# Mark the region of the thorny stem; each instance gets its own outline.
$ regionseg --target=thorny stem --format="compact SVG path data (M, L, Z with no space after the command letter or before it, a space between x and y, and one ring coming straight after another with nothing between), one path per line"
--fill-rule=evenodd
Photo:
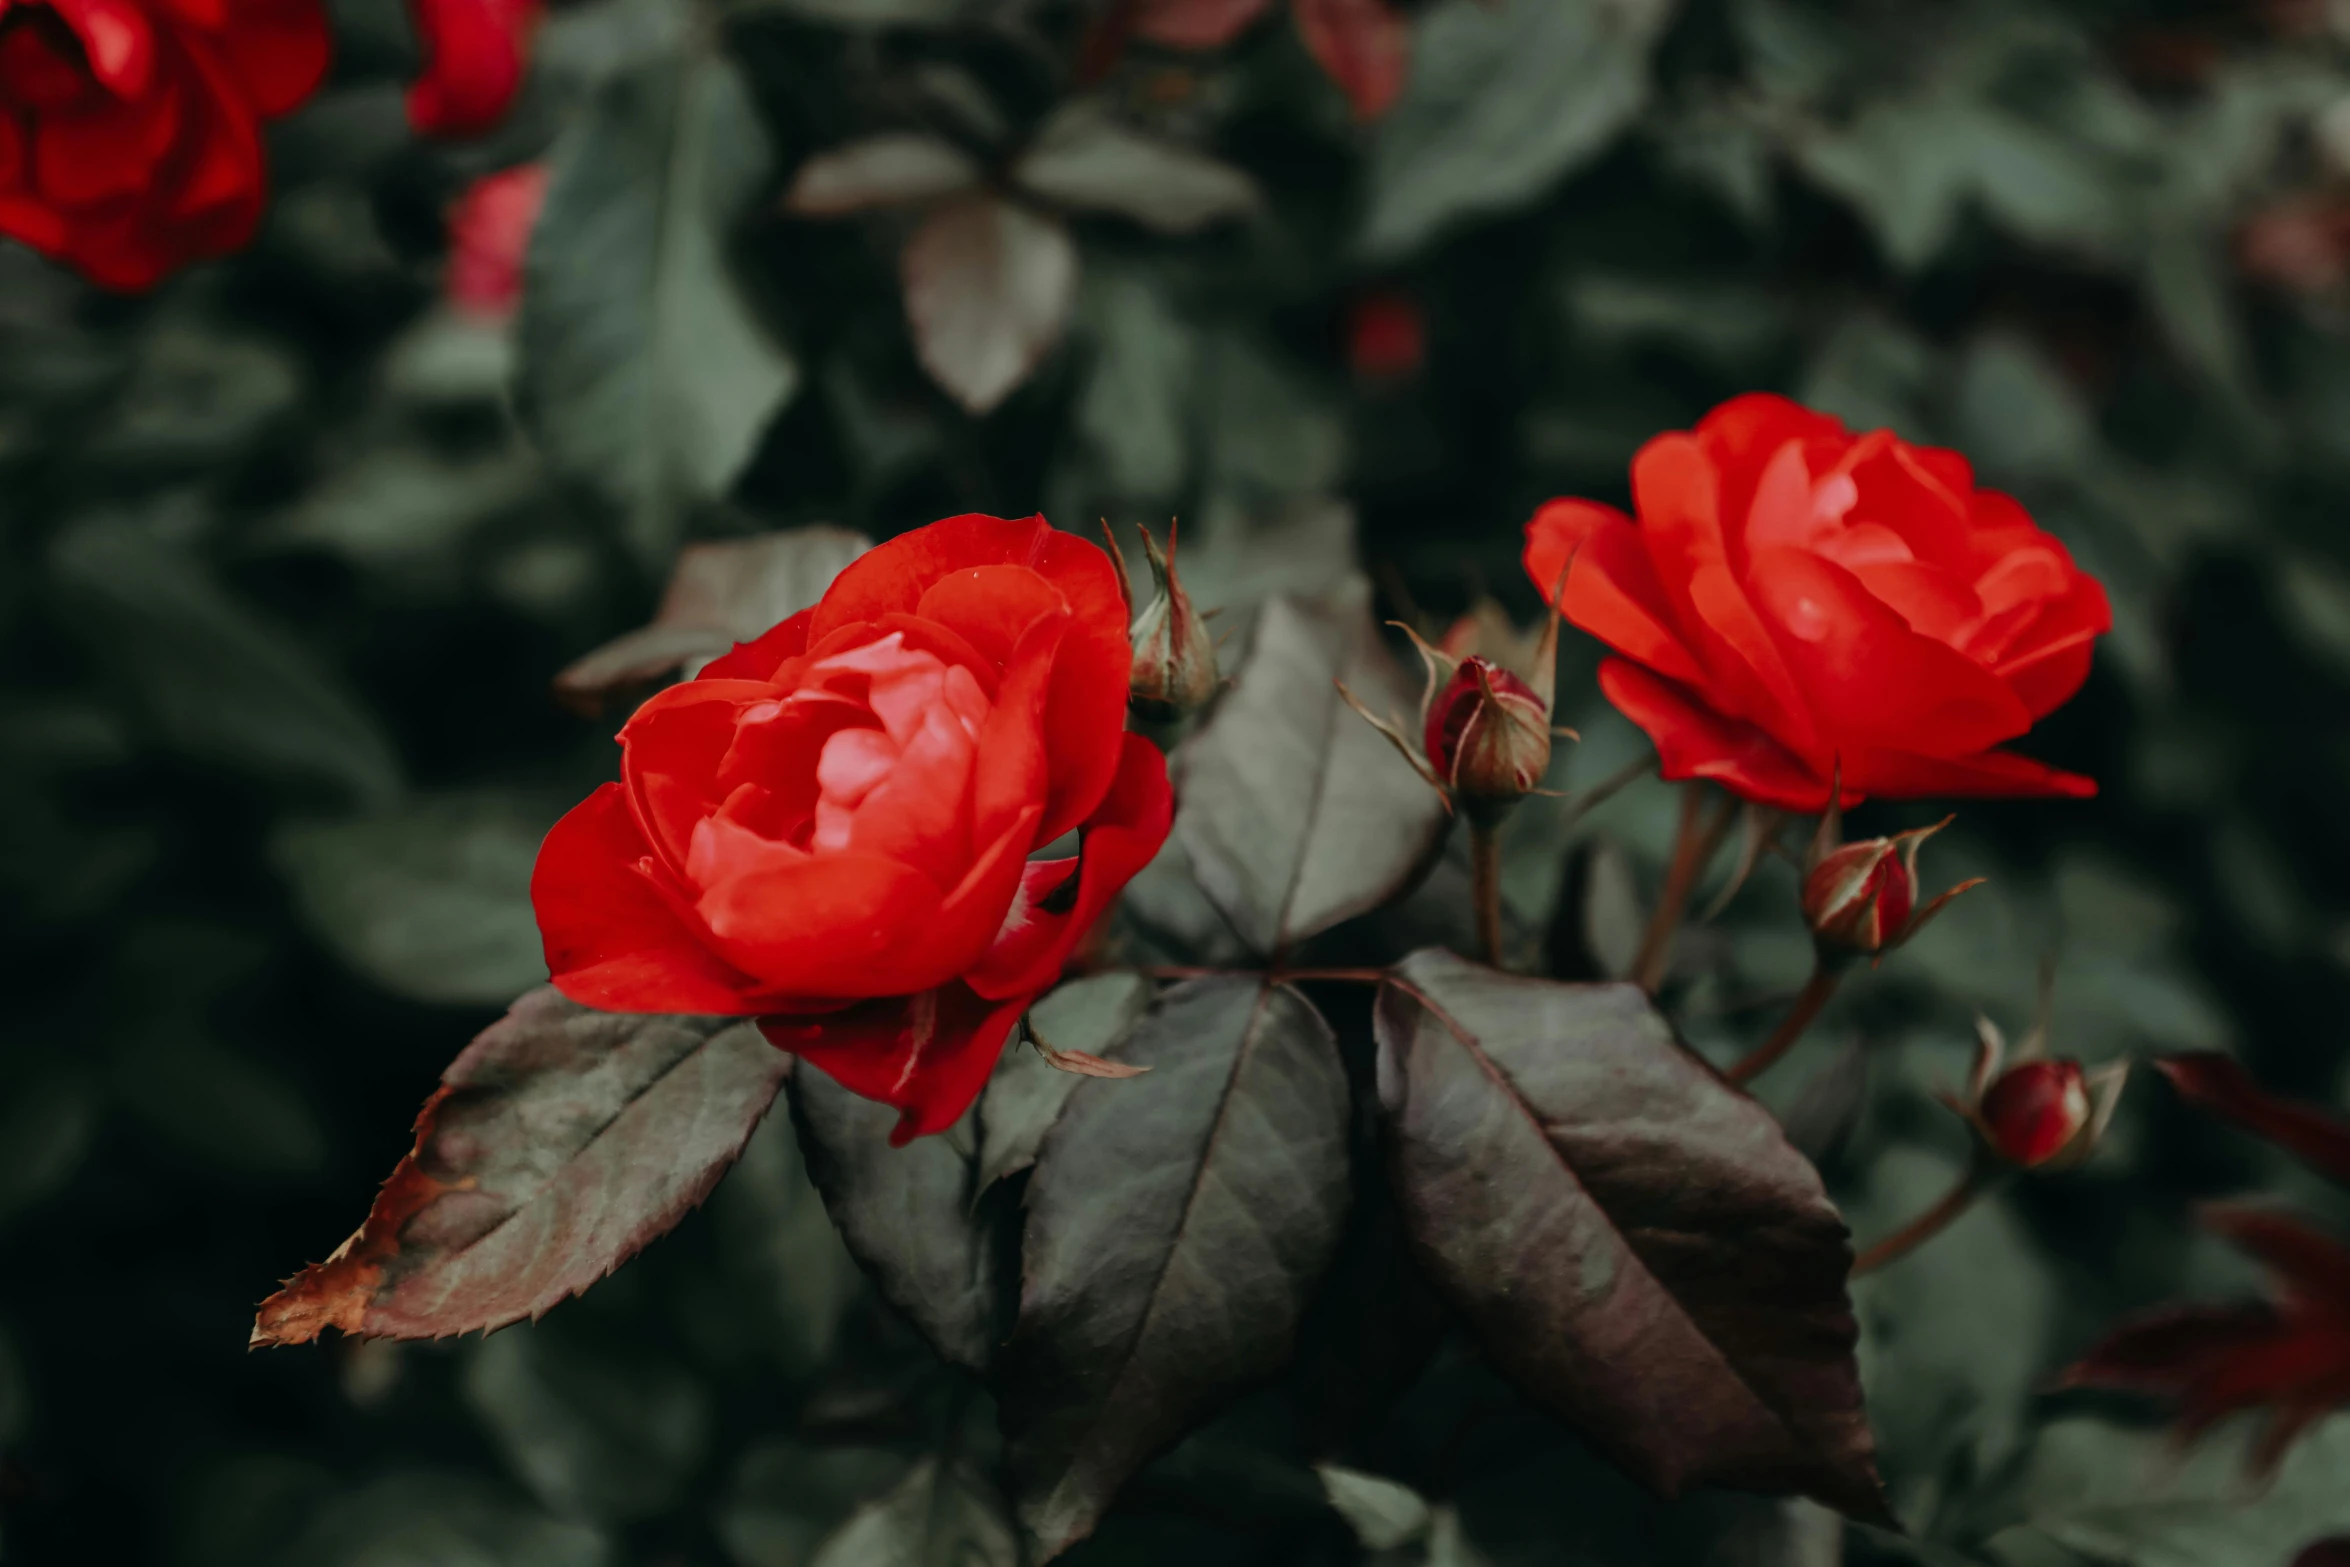
M1735 800L1725 797L1721 808L1701 824L1704 785L1693 781L1686 789L1672 857L1666 879L1634 964L1633 977L1643 990L1654 995L1662 981L1673 941L1697 882L1727 836L1736 814Z
M1858 1255L1851 1271L1854 1278L1865 1275L1901 1258L1942 1231L1965 1212L1989 1185L1979 1164L1967 1172L1941 1199L1900 1229L1869 1246Z
M1771 1067L1792 1048L1833 995L1841 977L1840 970L1828 964L1815 964L1811 976L1769 1038L1726 1070L1725 1077L1732 1085L1745 1085Z
M1472 819L1470 836L1473 888L1477 933L1483 959L1490 967L1503 967L1499 837L1496 825Z

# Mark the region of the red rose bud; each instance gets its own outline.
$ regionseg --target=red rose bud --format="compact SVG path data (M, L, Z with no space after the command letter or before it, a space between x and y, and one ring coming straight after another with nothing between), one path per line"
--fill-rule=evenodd
M2043 1165L2067 1148L2091 1121L2092 1105L2084 1070L2072 1060L2044 1059L2020 1063L1999 1077L1990 1087L1977 1109L1984 1135L1994 1151L2009 1162L2027 1169Z
M1979 1043L1967 1101L1948 1101L1972 1123L1987 1149L2001 1160L2022 1169L2070 1166L2087 1157L2101 1138L2115 1108L2127 1071L2127 1062L2116 1062L2089 1072L2073 1059L2047 1057L2045 1003L2041 1020L2019 1046L2013 1064L2004 1064L2006 1045L2000 1030L1986 1019L1978 1021Z
M1145 722L1173 723L1204 706L1217 690L1220 679L1214 645L1204 619L1196 613L1179 581L1174 563L1176 536L1173 526L1164 553L1146 528L1140 531L1158 595L1132 625L1133 658L1129 694L1129 708Z
M1962 892L1980 884L1980 878L1961 883L1918 908L1917 853L1924 840L1948 825L1950 817L1930 827L1841 845L1841 811L1832 792L1829 808L1823 815L1807 859L1800 903L1821 961L1834 963L1865 956L1873 960L1908 940Z
M1533 686L1486 658L1473 656L1463 661L1428 707L1423 732L1424 754L1438 782L1473 813L1500 814L1539 786L1550 762L1551 736L1547 702Z

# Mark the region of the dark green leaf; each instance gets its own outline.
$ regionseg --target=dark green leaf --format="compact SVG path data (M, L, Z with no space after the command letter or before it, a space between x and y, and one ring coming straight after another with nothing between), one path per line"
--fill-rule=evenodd
M395 994L433 1003L499 1005L547 978L542 946L528 892L538 847L555 815L538 801L497 792L418 798L392 813L348 821L287 823L272 838L273 859L290 883L304 919L340 958L376 984Z
M978 1170L971 1114L946 1132L893 1149L888 1139L898 1113L890 1107L854 1094L817 1069L794 1072L790 1097L808 1170L848 1248L885 1298L912 1322L947 1361L983 1370L1002 1338L1010 1289L996 1225L998 1206L981 1201L986 1190Z
M790 211L807 216L828 216L937 199L969 190L980 182L981 170L967 154L943 138L926 133L897 132L881 134L816 154L799 166L785 200Z
M666 561L689 505L723 496L752 457L767 423L798 387L798 367L757 318L725 260L726 237L770 177L771 146L746 88L730 62L689 52L650 59L609 83L557 148L545 207L531 237L521 324L520 403L549 459L627 518L631 539L647 560Z
M382 1477L326 1504L281 1559L286 1567L502 1567L610 1567L618 1559L608 1539L584 1524L553 1519L470 1476L405 1472Z
M385 804L401 788L399 763L375 723L308 649L255 615L223 588L201 562L130 521L85 523L57 539L50 561L77 627L130 689L167 743L199 759L280 780L335 787L364 804Z
M1571 169L1595 157L1636 115L1649 96L1649 50L1674 9L1670 0L1441 0L1416 25L1411 69L1402 97L1379 125L1368 162L1369 195L1361 245L1376 258L1398 257L1464 220L1528 203Z
M732 1273L742 1281L742 1304L761 1328L776 1360L789 1376L813 1375L835 1351L844 1316L857 1297L862 1280L805 1169L792 1116L772 1113L763 1121L712 1198L712 1216Z
M714 1186L766 1111L791 1064L746 1020L595 1014L546 989L527 994L456 1059L418 1118L416 1147L384 1184L363 1226L325 1262L308 1268L262 1306L252 1337L255 1346L304 1342L331 1328L359 1337L423 1338L490 1330L544 1312L592 1284L672 1226Z
M1032 1165L1041 1141L1076 1087L1076 1075L1055 1069L1023 1041L1006 1052L991 1077L978 1107L979 1179L989 1184ZM1058 988L1030 1011L1023 1032L1060 1050L1117 1056L1124 1036L1150 1003L1152 983L1133 973L1111 973L1071 982Z
M654 1515L671 1505L700 1459L709 1437L710 1409L700 1384L683 1371L638 1354L623 1360L596 1355L588 1346L566 1343L546 1325L513 1326L481 1343L468 1358L463 1383L466 1400L497 1440L510 1465L546 1506L562 1515L618 1522Z
M1010 170L1013 184L1050 202L1076 208L1114 212L1165 234L1187 234L1217 221L1256 212L1261 200L1254 182L1240 170L1177 144L1146 135L1111 119L1097 104L1079 101L1050 118Z
M993 1488L961 1466L927 1459L886 1496L861 1510L823 1543L810 1567L1019 1567L1022 1559L1011 1521Z
M1434 1276L1466 1314L1503 1370L1636 1475L1667 1496L1706 1482L1814 1495L1860 1517L1884 1517L1853 1353L1858 1332L1844 1291L1851 1260L1847 1232L1812 1171L1764 1110L1684 1049L1634 986L1572 986L1506 976L1438 950L1402 963L1377 1006L1380 1091L1406 1223Z
M1233 689L1175 757L1179 807L1175 828L1203 888L1244 939L1260 954L1273 954L1400 895L1429 864L1448 823L1441 798L1338 693L1340 681L1373 710L1407 711L1415 700L1369 618L1367 588L1359 580L1316 603L1281 596L1266 603Z
M1347 1207L1347 1083L1326 1023L1296 991L1234 976L1180 985L1128 1035L1120 1059L1154 1069L1139 1080L1081 1082L1043 1145L1029 1189L1019 1321L994 1376L1018 1511L1042 1555L1052 1556L1088 1534L1134 1470L1281 1367L1312 1292L1335 1250Z

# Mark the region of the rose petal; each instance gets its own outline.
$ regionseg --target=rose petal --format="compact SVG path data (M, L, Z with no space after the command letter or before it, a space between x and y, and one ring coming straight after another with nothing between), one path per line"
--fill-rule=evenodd
M1801 812L1815 812L1824 808L1829 791L1829 780L1811 772L1802 761L1757 726L1724 716L1700 703L1684 688L1664 680L1628 659L1612 658L1603 662L1598 675L1602 692L1617 709L1647 734L1659 753L1659 775L1666 780L1711 779L1753 803ZM1847 788L1846 803L1856 803L1861 796Z
M771 681L784 663L807 652L813 609L799 612L751 641L736 644L730 651L711 661L696 675L698 680L727 679L750 679Z
M1823 739L1839 751L1873 745L1935 755L1965 756L2022 733L2030 726L2031 713L1992 672L1944 643L1915 633L1850 572L1808 551L1769 549L1756 553L1747 582L1754 603L1771 625L1814 710L1833 728Z
M558 821L542 845L532 874L531 897L553 982L564 995L581 1004L606 1011L746 1015L771 1005L754 980L715 957L698 934L684 925L636 866L650 853L617 784L606 784Z
M1163 754L1138 735L1125 736L1114 781L1094 817L1083 826L1074 899L1062 910L1050 908L1067 881L1066 861L1029 866L1023 891L1030 895L1015 902L987 955L967 974L967 982L983 995L1006 997L1048 987L1127 883L1155 858L1170 832L1174 803Z
M257 111L265 117L281 116L308 99L324 79L331 60L332 44L324 8L313 0L240 0L233 10L221 44L226 64Z
M529 38L537 19L537 6L529 0L412 0L412 8L427 61L426 72L411 86L407 105L411 124L425 134L471 135L490 129L502 118L521 82Z
M1964 757L1941 757L1859 747L1843 755L1845 784L1869 796L1889 798L2056 796L2087 799L2098 792L2096 781L2004 751L1992 750Z
M900 1109L901 1117L890 1138L894 1147L948 1129L962 1117L989 1077L1012 1027L1036 997L1024 996L996 1002L984 1001L962 984L950 984L917 995L873 1002L814 1019L775 1015L761 1020L761 1030L772 1043L820 1069L853 1092Z
M1574 564L1566 585L1564 615L1576 626L1667 677L1695 684L1704 680L1697 663L1672 629L1673 613L1634 523L1614 508L1574 499L1556 499L1545 504L1528 524L1523 565L1547 602L1571 555Z

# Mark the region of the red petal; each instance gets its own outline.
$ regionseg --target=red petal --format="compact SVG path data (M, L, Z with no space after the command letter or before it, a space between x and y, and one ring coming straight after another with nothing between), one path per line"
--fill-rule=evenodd
M1030 866L1022 891L986 956L968 973L968 982L982 994L1003 997L1038 992L1053 984L1073 953L1129 881L1154 859L1170 831L1174 804L1163 755L1145 739L1131 734L1124 738L1114 782L1095 816L1083 827L1075 897L1068 907L1056 912L1047 907L1066 886L1067 861Z
M1755 554L1745 584L1751 601L1771 628L1813 711L1828 726L1822 741L1838 751L1879 745L1933 755L1970 755L2028 730L2032 718L2021 702L1991 671L1947 645L1917 633L1847 570L1808 551L1773 548Z
M1843 779L1855 798L1862 795L1888 798L2056 796L2088 799L2099 791L2094 780L2003 751L1986 751L1969 757L1946 758L1858 746L1842 754Z
M1825 806L1830 784L1756 726L1725 717L1700 704L1686 690L1625 659L1611 658L1601 664L1598 683L1611 703L1649 736L1659 752L1660 776L1668 780L1710 778L1751 802L1799 812L1816 812ZM1846 803L1856 803L1860 794L1847 792Z
M1049 789L1051 765L1046 724L1056 657L1071 624L1056 595L1053 609L1031 621L1006 666L1002 688L978 738L978 760L972 802L972 831L976 841L989 842L1018 816L1033 812L1040 821Z
M623 787L641 833L672 876L681 877L696 826L725 801L719 774L741 730L743 710L752 704L773 701L778 694L770 687L750 681L694 682L666 688L647 700L621 730Z
M1642 537L1686 641L1707 673L1701 689L1707 702L1727 717L1746 720L1826 770L1828 758L1802 692L1764 624L1731 572L1721 522L1719 477L1710 456L1694 437L1674 432L1651 440L1634 459L1633 480Z
M1232 41L1271 6L1271 0L1139 0L1133 35L1165 47L1193 50L1217 49Z
M470 135L490 129L503 117L521 81L529 36L537 19L538 7L529 0L411 0L428 65L425 74L412 85L408 99L409 120L419 131L429 134Z
M1615 508L1564 497L1547 502L1528 524L1523 561L1529 576L1548 602L1571 556L1574 563L1566 584L1564 614L1573 624L1667 678L1701 686L1704 677L1695 660L1671 628L1674 614L1634 523Z
M942 520L884 542L843 569L813 613L808 636L812 645L839 629L898 613L915 614L933 586L952 573L992 565L1024 565L1060 592L1074 616L1056 660L1046 722L1053 777L1040 837L1048 841L1083 821L1097 807L1117 765L1131 665L1127 607L1118 570L1098 546L1050 527L1041 516L1012 520L972 514Z
M1384 0L1293 0L1293 18L1306 48L1348 96L1357 121L1374 120L1392 106L1404 86L1409 67L1410 31L1403 17Z
M52 9L70 27L82 44L91 72L117 99L128 100L144 96L152 82L156 64L156 41L146 13L128 0L51 0Z
M696 679L752 679L771 682L784 661L806 654L809 644L809 628L814 610L804 611L787 619L751 641L737 644L727 653L713 660L700 671Z
M1010 1029L1035 998L1032 994L990 1003L958 982L914 996L877 1001L814 1019L770 1016L760 1023L769 1041L821 1069L852 1092L897 1107L902 1116L890 1139L895 1146L954 1126L975 1099L991 1073Z
M333 50L325 13L316 0L243 0L234 8L221 45L228 66L256 110L265 117L281 116L307 100L325 77Z
M543 842L533 873L531 895L552 980L561 993L584 1005L610 1011L736 1015L755 1013L771 1003L750 978L718 959L666 904L637 866L649 853L617 784L606 784L566 815Z
M43 197L62 206L89 206L111 197L126 196L150 202L161 161L181 134L181 93L166 88L134 103L99 97L88 112L52 115L41 122L34 139L36 181Z
M2182 1096L2228 1119L2281 1148L2333 1180L2350 1185L2350 1120L2320 1107L2264 1092L2236 1060L2212 1051L2163 1057L2154 1063Z

